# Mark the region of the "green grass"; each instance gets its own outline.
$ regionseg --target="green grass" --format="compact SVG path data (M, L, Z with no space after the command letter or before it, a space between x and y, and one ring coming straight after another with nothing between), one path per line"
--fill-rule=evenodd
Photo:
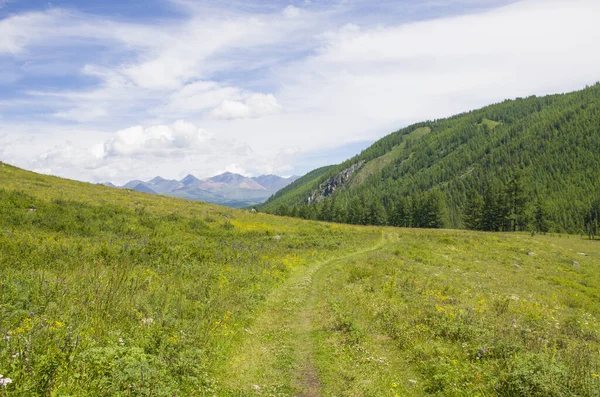
M0 374L14 381L0 391L3 396L424 396L520 395L561 396L600 396L600 305L600 245L576 236L551 236L398 229L336 225L278 217L183 200L114 189L39 175L0 164L0 369Z
M379 239L381 232L374 229L353 229L309 222L290 222L285 219L187 201L118 190L36 175L3 165L0 170L0 264L3 271L0 277L0 332L6 338L0 345L0 373L14 381L5 391L13 395L197 395L209 391L216 384L220 370L267 296L296 269L332 256L341 256Z
M350 187L355 187L361 185L370 175L378 175L381 171L403 155L406 148L407 142L413 142L426 135L431 132L431 128L427 127L421 127L406 135L404 140L401 144L397 145L385 154L370 161L365 164L350 181Z
M477 124L480 126L487 126L489 130L493 130L496 127L502 125L502 123L487 118L483 118L481 122Z
M372 395L509 396L600 396L599 314L598 297L600 282L598 275L598 244L571 237L484 234L456 231L402 231L397 241L379 250L337 262L323 276L317 287L325 297L319 304L319 318L324 320L324 325L313 330L319 367L324 382L323 395L332 396Z

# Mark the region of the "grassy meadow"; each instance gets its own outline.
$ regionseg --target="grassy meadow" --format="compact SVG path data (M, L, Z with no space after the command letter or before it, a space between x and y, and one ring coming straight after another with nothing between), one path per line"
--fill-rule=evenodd
M575 236L484 233L448 230L421 230L328 224L228 209L208 204L103 187L34 174L0 163L0 388L0 396L509 396L600 396L600 243Z

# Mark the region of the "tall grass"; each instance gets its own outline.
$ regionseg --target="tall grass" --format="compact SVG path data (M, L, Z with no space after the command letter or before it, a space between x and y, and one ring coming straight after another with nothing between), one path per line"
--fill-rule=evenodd
M288 225L278 218L229 210L181 200L169 200L163 206L162 199L138 195L139 201L123 196L131 193L89 186L101 194L84 199L86 185L62 182L76 199L68 199L58 188L27 185L32 174L22 173L22 190L0 189L0 336L0 373L14 381L0 390L5 395L104 395L119 396L140 395L155 396L198 395L209 392L217 382L218 371L269 292L283 281L293 269L311 261L352 250L379 238L380 233L370 229L353 230L307 222Z

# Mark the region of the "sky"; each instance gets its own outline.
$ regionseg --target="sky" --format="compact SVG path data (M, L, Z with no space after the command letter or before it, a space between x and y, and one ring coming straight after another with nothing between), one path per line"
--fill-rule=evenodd
M600 81L600 23L600 0L302 0L278 1L236 0L212 1L194 0L0 0L0 161L38 172L91 182L111 181L120 185L132 179L148 180L156 176L179 179L190 173L203 178L227 171L253 176L262 174L301 175L323 165L338 163L368 147L373 141L412 123L446 117L507 99L572 91Z

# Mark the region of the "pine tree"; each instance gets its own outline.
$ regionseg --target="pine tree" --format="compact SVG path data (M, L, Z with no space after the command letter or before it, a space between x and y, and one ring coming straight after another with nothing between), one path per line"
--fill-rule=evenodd
M304 205L300 207L299 212L299 216L304 219L316 219L316 214L314 205L310 204L312 205Z
M365 224L366 220L365 211L364 206L362 202L358 197L354 197L351 201L349 210L348 215L348 219L349 223L356 224Z
M292 208L291 213L290 211L290 216L295 217L299 217L299 210L297 205L294 205Z
M549 228L547 217L547 211L543 202L539 198L536 202L534 210L534 232L546 234L548 232Z
M425 228L427 223L426 214L426 204L424 194L419 192L414 196L412 198L410 207L411 219L411 227L420 228Z
M374 225L385 225L387 222L387 216L385 208L381 202L377 199L373 198L369 204L367 215L367 224Z
M282 205L279 206L276 212L276 215L283 216L288 216L289 210L287 206L282 204Z
M520 171L519 173L518 171L508 183L505 190L507 219L508 223L508 230L513 231L524 230L527 223L525 208L526 208L526 196L523 182Z
M446 224L447 214L447 207L445 198L443 193L436 188L432 191L427 193L425 197L423 213L425 217L424 223L424 227L429 228L444 228Z
M390 218L390 224L394 226L401 227L410 227L410 212L408 204L406 199L402 198L398 198L394 207L392 214Z
M320 205L320 207L318 213L318 219L324 221L331 221L332 219L332 211L331 200L329 199L325 199Z
M333 222L342 223L346 221L347 214L346 213L344 208L340 205L339 201L334 198L332 201L330 209L331 213L331 221Z
M594 239L600 230L600 199L597 199L591 206L586 215L584 220L586 229L589 239Z
M481 230L488 231L496 231L500 230L499 217L498 195L494 189L488 186L484 191L483 200L483 206L481 224Z
M473 230L483 230L483 223L484 201L480 194L475 190L473 188L467 197L467 201L464 212L464 216L463 220L466 228Z

